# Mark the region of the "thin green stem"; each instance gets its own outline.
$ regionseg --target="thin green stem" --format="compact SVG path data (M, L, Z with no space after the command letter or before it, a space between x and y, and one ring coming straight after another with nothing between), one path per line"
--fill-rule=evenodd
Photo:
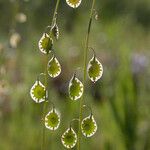
M60 2L60 0L57 0L54 12L51 24L51 28L52 27L54 22L56 18L55 18L57 14L58 7ZM49 34L51 37L52 32L51 29Z
M47 92L48 84L48 78L47 69L48 55L46 55L45 66L45 88ZM45 125L43 124L42 135L42 141L41 146L41 150L44 150L45 148ZM46 111L46 102L44 102L43 107L43 111L42 109L43 114L42 119L44 119ZM47 101L47 94L46 92L45 101ZM43 120L42 122L43 123Z
M45 64L45 87L46 91L45 102L43 106L43 119L44 119L46 111L46 102L48 99L47 93L48 89L48 75L47 68L48 58L48 54L46 55ZM45 150L45 126L43 123L42 137L42 139L41 150ZM54 23L58 8L60 0L57 0L54 12L51 24L51 28L53 24ZM51 29L49 34L51 37L52 32Z
M83 77L83 81L84 89L85 87L85 85L87 73L86 71L87 65L87 59L88 53L89 41L91 28L93 15L94 8L95 2L95 0L92 0L92 5L90 11L90 17L88 27L86 38L85 44L84 55L84 60L83 71L84 69ZM78 136L78 140L77 149L80 150L81 136L81 122L83 114L83 110L82 107L84 99L85 94L84 94L85 92L85 88L84 90L84 91L83 95L80 101L79 120L79 125Z

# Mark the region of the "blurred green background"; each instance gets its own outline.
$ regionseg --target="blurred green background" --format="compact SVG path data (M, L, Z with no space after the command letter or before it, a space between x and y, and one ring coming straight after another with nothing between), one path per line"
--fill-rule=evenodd
M82 150L150 150L150 69L149 65L150 55L150 0L102 0L97 0L95 9L99 12L99 21L94 20L91 33L90 46L94 48L99 59L103 65L104 69L104 74L100 81L94 84L87 79L85 102L92 107L98 126L98 132L91 138L87 139L83 137L82 142ZM0 0L0 94L0 150L40 150L42 124L41 117L42 105L36 104L32 101L29 92L31 87L35 81L38 74L44 71L45 56L38 50L38 42L47 25L50 25L53 12L56 0ZM61 0L58 13L58 25L60 29L60 39L54 44L55 53L62 66L62 73L58 78L54 79L49 78L49 93L51 99L61 113L61 123L60 127L56 132L52 132L46 129L46 139L47 150L61 150L65 149L61 143L60 137L68 126L70 120L78 117L79 105L79 101L74 102L69 99L67 90L69 81L72 75L77 68L83 66L83 56L85 37L87 29L89 12L91 0L83 0L81 6L75 10L66 5L65 0ZM78 77L82 80L83 69L77 71ZM88 61L92 56L92 52L89 50ZM89 112L85 112L83 116L89 115ZM75 124L76 132L77 128ZM49 106L48 111L51 107Z

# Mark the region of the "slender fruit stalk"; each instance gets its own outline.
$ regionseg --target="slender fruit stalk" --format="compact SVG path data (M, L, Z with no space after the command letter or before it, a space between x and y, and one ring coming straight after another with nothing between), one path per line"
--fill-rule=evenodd
M46 57L45 60L45 88L47 92L48 89L48 74L47 70L48 58L48 54L44 57ZM55 18L57 14L58 7L60 2L60 0L57 0L53 16L51 24L51 28L54 23L55 19ZM42 137L42 139L41 150L45 150L45 126L43 123ZM46 97L45 95L46 99L45 97L45 102L43 106L43 119L44 119L46 111L46 101L48 100L48 96L46 91ZM50 30L49 35L51 38L52 31L53 30Z
M90 11L90 17L88 26L88 30L87 32L85 44L84 55L84 65L82 66L84 66L83 70L84 68L83 79L83 84L85 88L86 77L87 75L86 68L87 70L87 61L88 51L89 43L90 33L92 21L94 8L95 2L95 0L93 0L92 3L92 5ZM84 92L82 97L80 101L80 108L79 113L80 111L79 118L79 123L78 138L78 142L77 149L80 150L81 136L81 122L83 113L82 111L82 107L84 99L85 92Z

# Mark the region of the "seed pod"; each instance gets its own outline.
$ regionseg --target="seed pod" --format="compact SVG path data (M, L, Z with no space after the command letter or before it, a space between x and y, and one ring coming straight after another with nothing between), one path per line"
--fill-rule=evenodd
M89 137L93 136L96 132L97 130L97 125L95 120L92 114L91 115L82 120L81 127L82 132L84 136Z
M55 56L54 55L48 63L47 68L47 69L49 76L53 78L57 77L61 72L61 66L59 62Z
M47 54L51 52L53 47L53 39L50 37L49 36L47 33L44 33L39 42L39 48L42 53Z
M77 141L77 136L76 132L71 128L73 127L71 127L67 129L63 134L61 138L62 143L64 146L65 147L68 149L70 149L74 147L76 145Z
M37 103L41 103L41 102L45 101L45 97L46 93L45 87L41 82L37 80L32 87L30 91L31 98Z
M66 2L70 7L75 8L76 8L81 4L82 0L66 0Z
M92 58L90 61L89 61L87 69L88 75L91 81L95 83L95 82L101 78L103 73L103 66L102 65L98 60L94 54Z
M60 124L60 115L59 114L55 109L54 107L45 117L45 127L49 129L54 131L54 130L58 129L58 128Z
M74 74L69 83L69 97L73 100L78 100L80 97L81 99L81 97L83 94L83 85L81 81L74 75L76 74Z
M52 28L52 33L53 35L56 39L57 41L59 38L59 29L57 24L55 23L53 27Z

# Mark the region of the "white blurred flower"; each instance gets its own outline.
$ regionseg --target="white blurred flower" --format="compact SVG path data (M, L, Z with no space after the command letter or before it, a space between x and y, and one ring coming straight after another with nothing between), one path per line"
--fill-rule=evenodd
M27 16L23 13L19 13L16 15L16 19L19 23L23 23L27 21Z
M13 33L10 37L10 41L9 41L12 48L17 48L18 45L21 40L21 38L20 34L16 32L17 33Z

